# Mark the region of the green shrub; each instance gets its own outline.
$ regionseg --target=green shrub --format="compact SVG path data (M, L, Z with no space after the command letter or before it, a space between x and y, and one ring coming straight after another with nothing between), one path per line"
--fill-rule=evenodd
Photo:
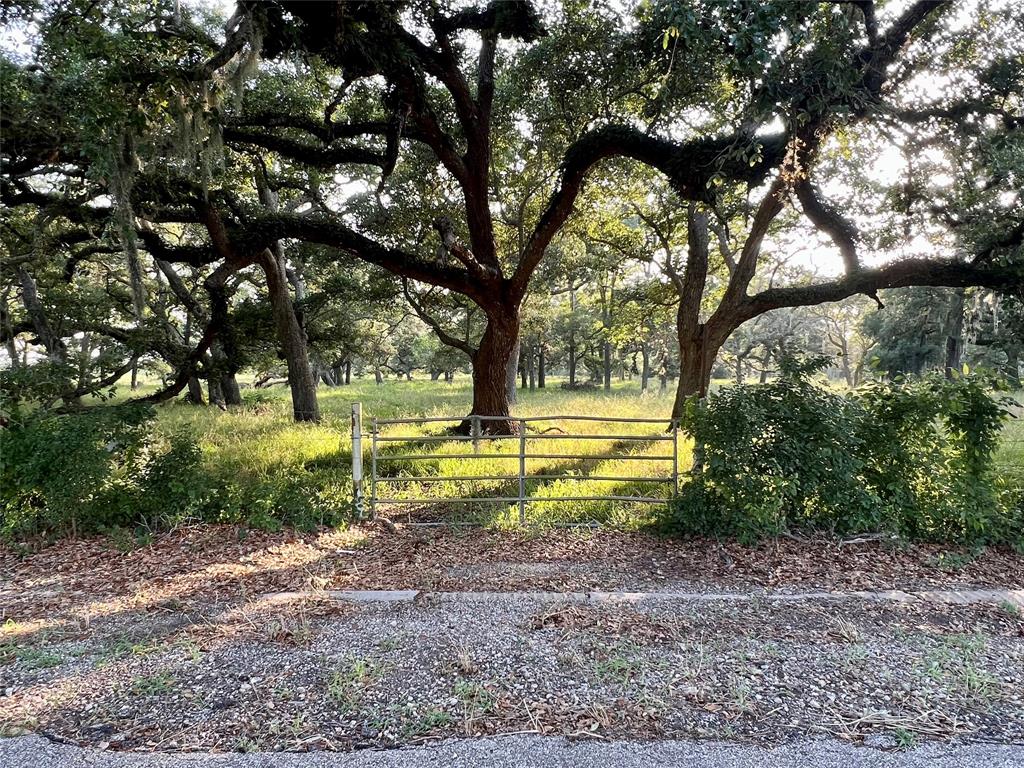
M0 462L0 534L7 538L39 532L76 533L123 527L166 527L183 518L201 515L207 500L201 471L199 449L192 440L182 436L165 437L155 432L153 408L142 406L121 406L86 411L82 413L55 415L40 411L24 414L15 411L4 434Z
M780 379L769 384L729 386L702 403L691 403L683 425L695 438L700 468L672 508L670 524L689 532L735 536L747 541L792 530L823 531L844 534L882 531L913 539L982 542L1020 542L1024 536L1020 512L993 469L993 456L1007 412L983 379L965 376L947 380L937 377L873 383L844 397L812 383L809 378L818 361L802 364L788 363Z

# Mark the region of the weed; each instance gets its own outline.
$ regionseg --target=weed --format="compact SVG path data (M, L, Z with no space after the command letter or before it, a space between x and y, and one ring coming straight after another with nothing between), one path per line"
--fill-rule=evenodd
M0 664L18 662L27 668L36 670L52 668L60 665L65 660L61 655L38 648L21 646L10 642L0 643Z
M420 713L414 713L411 709L403 720L401 734L404 739L408 739L423 735L435 730L450 726L454 721L453 715L443 710L435 708L429 708Z
M117 660L130 655L137 656L146 656L157 652L163 648L162 644L156 641L146 641L140 642L127 635L120 635L112 643L104 645L96 662L96 666L103 666Z
M375 680L380 673L370 660L356 657L336 668L331 674L327 684L328 696L343 709L350 710L357 708L366 690Z
M754 707L750 697L752 692L750 682L738 675L732 675L730 679L730 699L733 709L738 712L745 713L752 711Z
M456 654L456 662L459 672L465 675L471 675L478 671L478 667L473 660L468 647L464 645L458 648Z
M1001 600L998 605L999 609L1010 617L1016 619L1024 618L1024 611L1016 604L1008 600Z
M917 736L914 732L901 727L898 727L893 730L893 736L896 741L896 745L898 749L905 750L914 748L918 742Z
M289 645L302 646L308 645L312 638L312 631L307 613L301 611L294 615L278 615L270 618L263 626L263 634L268 641Z
M166 693L172 689L174 682L174 676L167 672L162 672L156 674L145 676L139 676L132 679L130 686L130 691L133 695L142 696L148 696Z
M831 634L844 642L855 644L861 642L861 633L859 628L854 622L843 617L836 617Z
M488 713L494 707L496 699L493 693L479 683L465 680L457 680L454 686L454 694L462 703L466 712L474 715Z
M184 654L190 661L195 662L199 661L202 655L202 648L195 641L190 638L186 638L179 643L179 646Z
M617 654L607 658L597 660L594 665L594 674L600 680L606 682L615 682L623 685L627 684L640 673L641 665L637 659L621 654Z

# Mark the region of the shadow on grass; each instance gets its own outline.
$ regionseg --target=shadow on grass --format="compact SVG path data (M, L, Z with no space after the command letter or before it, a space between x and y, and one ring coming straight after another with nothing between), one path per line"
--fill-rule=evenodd
M557 495L574 497L623 496L651 498L664 494L668 482L651 482L613 474L604 476L599 471L602 465L662 443L659 434L647 440L617 440L609 438L611 445L593 456L573 456L564 462L558 459L526 459L531 462L547 461L539 467L528 470L525 482L525 493L527 500L527 521L544 524L549 517L554 524L598 524L611 520L622 506L655 506L650 502L633 502L619 499L607 501L599 500L559 501L556 497L549 501L539 491L567 482L574 484ZM430 499L429 495L431 483L408 483L423 499L411 496L408 504L385 504L377 511L395 520L418 524L492 525L519 520L518 502L498 500L519 497L519 479L517 471L498 481L478 481L489 485L483 489L476 483L458 497ZM442 460L453 458L441 454L435 459L411 460L388 466L387 474L378 475L378 482L387 484L389 478L404 477L443 478L439 473ZM436 442L411 440L407 442L389 443L385 454L405 455L407 451L432 447ZM536 513L537 506L552 508L555 504L563 507L562 514ZM573 489L592 482L617 484L610 487ZM563 453L555 447L548 450L533 449L532 453ZM491 499L495 501L465 502L458 498ZM508 454L508 460L518 460L517 452ZM664 463L664 459L651 458L651 462ZM594 476L611 479L593 480ZM467 484L474 481L453 481ZM518 440L518 436L504 438Z

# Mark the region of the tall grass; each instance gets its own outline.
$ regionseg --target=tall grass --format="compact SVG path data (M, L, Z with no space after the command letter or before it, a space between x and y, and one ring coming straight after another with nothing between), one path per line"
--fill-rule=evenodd
M320 389L319 396L323 420L317 425L293 423L287 389L283 385L248 396L246 406L226 412L176 402L160 407L161 430L191 433L199 440L208 474L224 487L225 517L252 517L314 523L347 516L352 492L350 417L352 402L362 402L366 433L373 418L460 417L468 412L471 402L470 382L389 381L381 386L362 380L349 386ZM671 477L671 461L599 459L597 454L622 453L640 456L672 455L672 443L663 440L671 407L670 394L639 394L636 382L617 382L612 391L568 391L555 386L532 392L519 390L515 416L566 415L665 418L666 424L608 424L597 422L541 422L529 427L527 453L566 454L585 458L527 460L527 474L558 475L558 479L528 481L527 495L537 499L565 496L667 496L672 484L577 480L588 476ZM423 424L382 428L382 436L409 436L409 441L380 443L379 475L400 477L501 475L507 480L468 482L409 482L379 483L377 496L424 501L424 505L381 505L379 513L416 519L505 523L518 520L518 505L487 502L473 505L455 504L444 500L462 497L517 496L519 438L481 441L480 453L509 455L495 458L458 457L473 452L470 441L417 442L424 435L442 435L449 424ZM584 501L547 503L537 501L526 507L531 522L569 523L596 522L633 525L651 518L652 505ZM655 436L659 441L567 440L561 433ZM691 450L680 436L679 467L689 467ZM426 461L386 460L387 455L429 455ZM369 471L369 446L366 442L366 466Z

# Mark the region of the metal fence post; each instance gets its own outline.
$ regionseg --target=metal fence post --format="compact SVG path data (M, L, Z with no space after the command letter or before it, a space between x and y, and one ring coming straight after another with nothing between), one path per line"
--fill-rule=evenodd
M353 488L353 502L356 520L363 520L365 510L363 487L362 440L361 403L352 403L351 422L351 453Z
M479 453L480 448L481 425L479 416L473 415L471 418L471 432L473 449L474 453Z
M371 421L371 464L370 511L371 519L376 520L376 500L377 496L376 491L377 469L377 437L378 431L377 418L373 417Z
M519 448L519 489L518 494L519 498L518 502L519 506L519 520L521 525L525 525L526 519L526 424L525 420L519 419L519 426L520 431Z
M674 418L672 420L673 448L673 498L678 497L679 491L678 447L678 431L679 423L678 419Z

